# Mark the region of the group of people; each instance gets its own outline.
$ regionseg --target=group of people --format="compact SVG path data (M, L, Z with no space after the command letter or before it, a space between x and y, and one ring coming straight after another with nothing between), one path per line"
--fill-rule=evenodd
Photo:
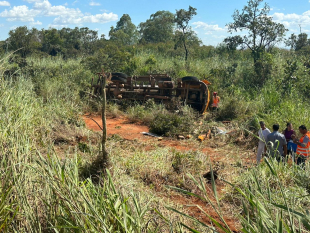
M258 133L259 137L259 141L257 153L257 164L259 164L264 154L265 155L275 157L279 162L281 161L285 162L290 154L296 163L303 168L307 159L310 155L310 133L307 129L305 125L299 126L299 130L301 137L297 139L296 133L293 128L292 123L287 123L286 128L281 134L279 131L280 127L279 124L273 124L273 132L266 128L265 124L262 120L260 123L260 129ZM213 112L219 109L220 97L214 91L211 105Z
M279 131L279 124L273 124L273 133L268 129L262 120L260 123L260 129L258 133L259 137L259 141L257 155L257 163L259 164L262 158L263 154L275 157L279 162L284 161L285 162L288 156L291 155L296 163L302 167L304 167L306 159L310 156L310 133L304 125L299 126L299 131L302 136L298 139L291 123L287 123L286 129L281 133Z

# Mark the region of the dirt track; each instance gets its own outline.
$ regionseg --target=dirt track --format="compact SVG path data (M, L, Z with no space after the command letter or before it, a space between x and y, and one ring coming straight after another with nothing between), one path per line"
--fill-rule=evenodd
M107 118L107 132L109 137L116 134L123 138L127 140L151 141L158 141L158 139L150 136L145 136L140 132L148 132L149 128L145 125L134 123L136 124L131 123L125 118ZM163 147L167 147L182 151L196 150L198 149L208 155L212 161L223 161L228 162L227 157L222 155L216 148L210 148L207 143L203 144L199 144L193 140L180 140L168 138L164 138L160 143ZM204 210L214 218L220 220L215 212L212 208L205 206L205 204L196 198L189 198L182 195L177 195L172 198L174 202L176 202L184 206L188 206L191 215L201 220L206 223L209 223L209 220L196 205L202 206ZM87 128L96 131L101 131L102 123L101 116L90 116L92 117L83 116ZM230 217L225 219L233 231L237 231L235 227L235 219ZM155 149L150 146L145 148L145 150L150 150ZM220 189L223 187L219 187Z

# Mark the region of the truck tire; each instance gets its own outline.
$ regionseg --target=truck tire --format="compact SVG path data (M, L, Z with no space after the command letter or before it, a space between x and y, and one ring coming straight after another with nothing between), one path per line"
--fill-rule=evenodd
M124 78L126 79L128 77L125 73L121 73L119 72L117 73L112 73L112 77L113 76Z
M112 82L116 81L122 83L127 83L127 78L125 78L117 76L112 76L111 80Z
M186 76L182 78L182 82L189 82L190 81L195 82L199 82L199 79L197 77L191 76Z

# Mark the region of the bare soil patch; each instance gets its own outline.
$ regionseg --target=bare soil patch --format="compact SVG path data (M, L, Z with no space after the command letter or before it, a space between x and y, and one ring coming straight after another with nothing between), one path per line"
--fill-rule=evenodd
M138 124L133 124L129 122L126 118L120 117L122 118L107 118L107 132L108 136L111 136L116 134L127 140L131 140L138 139L142 140L146 138L141 132L148 132L149 128L146 126ZM85 122L87 128L96 131L101 131L102 123L102 121L101 116L94 116L86 117L88 116L83 116L83 118ZM98 123L100 126L100 127L99 128Z

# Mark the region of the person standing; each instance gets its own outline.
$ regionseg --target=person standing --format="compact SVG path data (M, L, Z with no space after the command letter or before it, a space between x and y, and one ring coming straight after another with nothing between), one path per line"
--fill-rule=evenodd
M261 127L258 132L259 138L260 139L259 141L257 153L257 164L259 164L262 158L262 154L263 154L265 148L265 144L267 140L267 135L269 135L271 133L269 129L267 128L266 127L264 122L262 121L260 121L260 127Z
M286 139L287 143L287 151L288 155L291 154L292 156L292 152L296 152L297 145L293 143L292 136L292 135L296 135L295 131L294 131L292 123L287 123L286 128L283 132L284 135Z
M213 97L212 110L214 111L218 110L220 99L220 98L217 94L217 92L215 92L213 93Z
M267 147L269 152L272 157L277 157L275 158L279 161L278 162L285 159L287 154L287 143L284 135L278 132L279 128L279 124L274 124L273 127L273 132L268 135L267 138Z
M297 144L297 148L296 153L298 157L297 160L297 165L299 165L302 167L306 166L305 165L305 162L308 157L310 154L310 132L308 131L307 130L306 126L302 125L299 127L299 131L303 136L298 140L295 135L292 135L293 141L293 142Z

